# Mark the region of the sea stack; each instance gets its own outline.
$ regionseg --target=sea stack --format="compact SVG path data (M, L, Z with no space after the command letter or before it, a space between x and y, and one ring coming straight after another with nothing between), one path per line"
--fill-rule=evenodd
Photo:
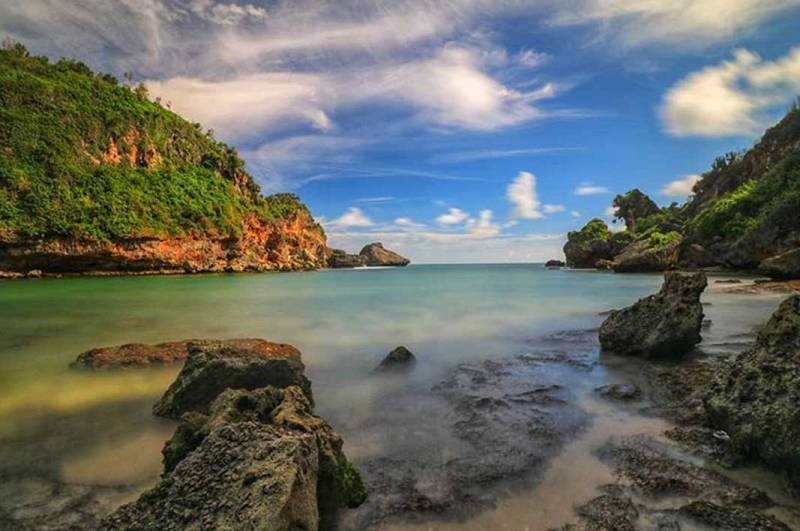
M659 293L643 298L630 307L612 312L602 325L599 332L599 338L603 350L625 355L678 357L690 351L701 339L700 332L703 319L703 310L700 297L707 284L706 275L701 272L692 273L672 271L666 273L663 285Z

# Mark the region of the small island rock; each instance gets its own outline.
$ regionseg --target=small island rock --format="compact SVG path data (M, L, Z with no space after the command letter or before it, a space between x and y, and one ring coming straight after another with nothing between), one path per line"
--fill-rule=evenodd
M409 264L410 260L390 250L384 248L383 244L379 242L375 242L363 247L359 254L363 257L367 266L396 266L403 267Z
M374 370L376 372L392 372L409 370L416 364L416 358L405 346L399 346L388 354Z
M565 262L555 259L551 259L553 260L548 260L545 264L546 269L547 268L561 268L565 266Z
M155 415L177 419L184 413L191 411L206 413L214 400L224 389L256 389L269 385L281 388L296 385L303 389L312 403L310 383L304 374L304 368L299 351L291 345L274 344L268 349L255 349L227 346L195 344L191 346L189 355L180 373L153 409Z
M700 331L703 318L703 307L699 299L707 284L706 276L703 272L691 273L670 271L666 273L664 283L659 293L642 299L631 306L614 312L607 318L600 328L599 339L603 350L628 355L653 356L679 356L689 351L701 340Z

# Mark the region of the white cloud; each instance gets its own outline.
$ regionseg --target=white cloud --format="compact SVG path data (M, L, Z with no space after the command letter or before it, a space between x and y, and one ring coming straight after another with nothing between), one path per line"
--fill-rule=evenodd
M354 227L371 227L376 224L360 209L356 207L350 207L345 213L338 218L326 224L326 228L334 230L344 229Z
M609 193L609 188L602 186L597 186L587 182L582 182L574 191L575 195L581 196L598 195L605 194Z
M558 24L594 24L607 33L618 37L618 41L625 46L636 46L654 43L666 43L682 47L698 47L735 37L744 32L753 30L760 24L791 8L799 6L800 0L638 0L575 0L569 1L557 0L554 22Z
M765 61L756 54L744 49L736 50L731 60L691 73L672 87L665 95L659 113L666 128L672 134L678 136L699 136L716 137L759 133L766 123L764 112L787 103L800 88L800 47L791 50L783 57L774 61Z
M610 206L606 208L605 212L606 216L611 217L615 217L617 213L617 208L613 206Z
M549 56L545 53L538 52L531 49L525 49L518 53L514 58L516 62L522 66L529 68L537 67L549 59Z
M436 218L437 223L444 225L456 225L465 222L469 218L469 214L457 208L450 208L447 213L441 215Z
M544 216L541 210L541 206L536 188L536 178L532 173L523 171L517 175L513 182L508 186L506 196L508 200L514 207L512 215L515 217L525 219L542 219Z
M701 176L696 174L690 174L682 178L672 181L665 186L661 191L661 194L672 197L686 197L693 193L692 192L694 185L700 180Z
M497 149L468 150L450 153L438 156L433 159L434 162L444 162L448 163L455 162L462 162L476 160L506 158L530 155L550 154L567 151L576 151L582 149L577 147L544 147L542 148Z
M576 217L576 218L581 216L581 214L579 211L573 210L571 211L570 212L571 216Z
M225 25L235 25L247 22L262 21L268 18L268 12L264 8L250 4L222 3L218 3L211 0L192 0L186 3L186 8L199 17L214 23ZM180 9L179 4L175 9Z
M490 238L499 235L502 229L496 224L492 222L492 218L493 214L491 210L485 209L480 212L478 219L470 218L466 224L466 230L469 235L478 238Z
M399 226L399 227L415 229L423 228L425 225L414 222L412 219L405 217L399 217L394 220L395 225Z
M556 213L563 212L567 209L564 205L556 204L544 204L542 209L545 214L551 214Z
M362 203L387 203L396 200L396 198L392 196L380 196L376 197L369 197L359 198L355 200L355 202Z

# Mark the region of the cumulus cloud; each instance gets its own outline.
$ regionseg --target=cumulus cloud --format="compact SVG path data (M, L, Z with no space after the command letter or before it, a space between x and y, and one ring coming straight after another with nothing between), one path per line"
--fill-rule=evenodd
M507 198L514 208L512 214L515 217L526 219L540 219L544 217L536 188L536 178L532 173L523 171L519 173L512 183L507 188Z
M350 207L347 211L338 218L328 223L325 223L326 227L335 230L345 229L355 227L371 227L376 224L359 208L355 207Z
M425 227L425 224L415 223L412 219L405 217L399 217L394 220L394 224L398 226L403 228L414 229L419 229Z
M696 47L718 42L734 37L744 31L751 31L760 24L783 12L800 5L800 0L708 0L672 1L650 0L639 1L621 0L559 0L556 4L556 13L552 20L557 24L596 24L609 35L619 37L618 41L627 46L636 46L655 43L666 43L683 47Z
M676 84L665 94L660 110L660 114L667 131L676 136L699 136L716 137L757 133L763 128L767 119L763 114L777 105L784 104L800 89L800 47L791 50L783 57L774 61L764 61L760 56L744 49L736 50L732 59L690 74Z
M442 225L456 225L464 222L469 218L469 214L457 208L450 208L447 213L441 215L436 218L436 222Z
M492 210L487 209L480 211L478 219L471 218L467 221L465 226L467 234L476 238L490 238L499 235L501 231L500 226L492 221L493 214Z
M609 193L609 189L604 186L598 186L588 182L582 182L574 191L575 195L581 196L598 195L605 194Z
M692 194L694 185L700 180L701 176L696 174L691 174L668 183L661 191L661 194L672 197L686 197Z

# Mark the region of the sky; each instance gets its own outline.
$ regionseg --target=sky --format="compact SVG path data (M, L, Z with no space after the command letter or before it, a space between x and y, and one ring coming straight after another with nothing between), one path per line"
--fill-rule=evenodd
M800 0L300 0L245 2L214 0L27 0L0 3L0 37L21 41L35 54L72 57L120 77L126 71L179 114L214 130L216 137L235 146L265 193L296 192L326 229L330 245L353 252L376 240L419 263L540 261L561 257L566 234L598 216L611 224L613 197L637 186L661 205L685 201L695 181L719 154L752 146L764 129L784 114L800 91Z

